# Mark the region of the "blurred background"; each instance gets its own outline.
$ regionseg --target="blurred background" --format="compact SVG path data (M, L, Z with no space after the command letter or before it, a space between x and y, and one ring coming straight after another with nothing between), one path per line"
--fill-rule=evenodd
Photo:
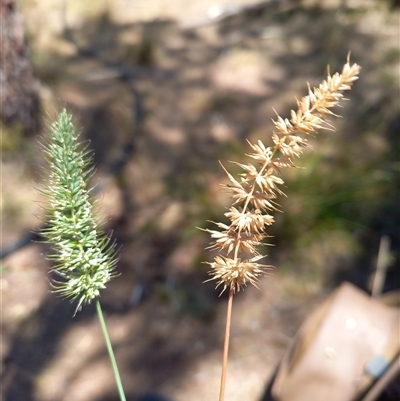
M400 164L399 45L399 5L397 0L271 0L267 1L99 0L88 2L74 0L1 0L2 36L1 156L2 202L1 323L2 389L4 401L114 401L118 398L94 306L88 306L73 319L75 306L49 292L47 249L33 231L41 226L43 197L38 190L46 178L46 166L37 144L48 136L47 126L64 106L74 115L76 125L95 153L96 173L93 179L100 217L120 249L119 276L111 282L101 297L128 399L153 391L177 401L218 399L226 300L207 280L207 265L200 263L213 257L205 248L210 238L196 227L208 228L208 220L221 221L230 200L219 185L227 181L218 161L244 161L249 149L245 139L260 140L269 146L276 111L284 118L295 105L295 97L306 95L307 83L317 86L326 75L328 64L332 73L341 69L350 50L352 61L362 66L362 73L333 122L337 132L322 132L310 141L315 151L307 150L297 164L305 168L285 172L287 198L279 199L284 212L269 232L275 247L268 247L267 262L277 269L262 280L260 290L249 288L235 296L226 398L232 401L260 401L269 378L304 318L342 281L347 280L370 293L381 237L390 239L389 263L384 291L399 287L399 168ZM7 85L4 76L14 77Z

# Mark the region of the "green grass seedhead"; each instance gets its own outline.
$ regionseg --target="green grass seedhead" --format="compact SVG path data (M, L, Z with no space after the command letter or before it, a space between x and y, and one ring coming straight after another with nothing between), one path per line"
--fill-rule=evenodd
M89 180L93 173L91 165L92 160L86 145L80 144L72 122L72 116L64 109L60 114L57 121L51 127L51 134L48 143L42 146L49 166L49 176L47 186L42 190L50 202L46 209L47 215L47 227L42 230L42 234L52 245L54 252L48 256L55 264L53 270L59 274L62 279L53 281L54 290L65 297L78 300L77 310L83 305L99 297L100 291L115 274L114 270L117 260L114 247L109 238L101 229L96 219L90 192L88 188Z

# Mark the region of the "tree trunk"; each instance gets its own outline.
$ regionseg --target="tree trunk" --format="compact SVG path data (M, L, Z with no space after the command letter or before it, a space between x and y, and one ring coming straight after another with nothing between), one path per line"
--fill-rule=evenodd
M34 77L31 64L27 54L27 49L24 37L23 23L21 14L17 12L16 7L15 0L0 0L0 109L0 119L2 123L8 126L16 126L22 128L24 134L36 134L39 130L40 125L39 102L37 87Z

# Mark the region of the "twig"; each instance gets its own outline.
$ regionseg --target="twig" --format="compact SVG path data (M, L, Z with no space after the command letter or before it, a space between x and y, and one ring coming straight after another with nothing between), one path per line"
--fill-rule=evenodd
M390 242L390 238L386 235L381 238L377 262L377 266L373 283L372 293L371 296L374 297L378 297L382 292L386 276L386 272L389 258Z

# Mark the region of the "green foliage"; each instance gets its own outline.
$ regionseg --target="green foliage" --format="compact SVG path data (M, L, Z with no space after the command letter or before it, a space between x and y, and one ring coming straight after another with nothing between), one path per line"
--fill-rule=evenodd
M1 152L16 153L20 150L23 144L23 138L24 140L23 131L23 125L19 122L15 122L10 125L12 126L7 126L0 120L0 130L2 133L2 139L0 143L0 148Z
M48 257L55 262L54 271L61 275L65 280L53 282L56 291L69 298L78 299L78 309L85 303L89 303L94 299L98 298L100 291L115 274L114 269L116 262L114 248L109 239L100 229L94 215L88 187L88 182L92 174L91 161L87 147L80 144L72 123L72 117L64 109L59 116L58 121L52 125L50 142L42 147L50 168L49 183L43 191L49 200L49 205L46 210L48 215L48 226L41 232L53 246L54 252Z

